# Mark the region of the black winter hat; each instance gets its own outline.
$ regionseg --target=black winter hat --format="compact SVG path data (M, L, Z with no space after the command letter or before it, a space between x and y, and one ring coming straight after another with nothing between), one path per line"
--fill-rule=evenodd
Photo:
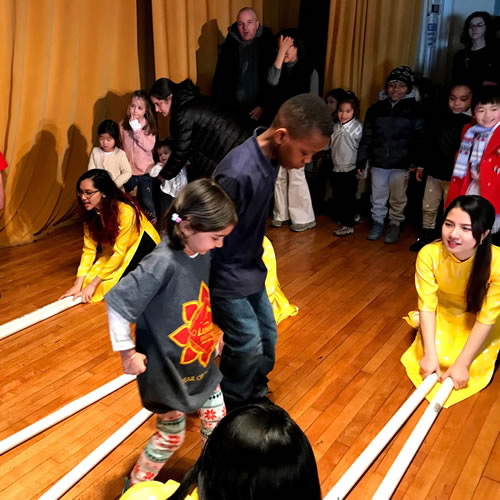
M412 89L414 78L414 74L411 68L408 66L401 65L391 71L386 81L386 87L388 83L398 81L404 83L408 88L409 93Z

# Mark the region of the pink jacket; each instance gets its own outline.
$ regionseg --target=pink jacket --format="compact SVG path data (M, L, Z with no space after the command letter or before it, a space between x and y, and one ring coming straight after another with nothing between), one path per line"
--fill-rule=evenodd
M155 134L145 134L143 128L135 132L131 130L125 130L120 121L120 136L122 144L122 148L125 152L132 168L132 175L143 175L148 174L152 167L154 166L153 151L156 140Z

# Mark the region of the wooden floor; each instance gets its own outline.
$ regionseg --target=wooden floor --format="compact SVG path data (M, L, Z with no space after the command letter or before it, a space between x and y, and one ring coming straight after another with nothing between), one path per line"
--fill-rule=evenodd
M334 223L320 216L317 229L292 234L286 227L267 231L277 253L279 277L286 296L301 309L298 315L280 324L277 362L270 381L273 401L284 407L305 431L314 448L324 495L328 491L413 390L399 359L411 342L414 333L401 318L417 305L413 282L415 254L406 251L415 233L407 229L398 245L366 241L367 226L362 223L352 237L333 238ZM0 342L0 440L122 374L118 355L111 352L104 303L76 307ZM399 486L394 498L423 499L500 499L500 378L498 374L489 387L473 397L442 412ZM134 382L0 457L0 496L1 500L37 498L141 408ZM0 250L0 322L8 321L54 301L71 285L79 260L81 244L80 225L67 227L36 243L22 247ZM113 499L120 495L123 481L155 427L151 418L62 498ZM354 499L370 498L426 407L424 402L349 495ZM158 477L180 479L199 455L198 421L190 417L186 442Z

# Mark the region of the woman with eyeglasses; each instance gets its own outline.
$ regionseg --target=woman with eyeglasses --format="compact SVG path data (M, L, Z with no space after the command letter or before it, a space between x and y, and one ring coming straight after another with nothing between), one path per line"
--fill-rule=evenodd
M70 296L81 297L83 303L101 301L106 293L124 276L134 269L143 257L154 249L160 240L159 234L133 200L116 186L108 172L100 169L94 169L84 173L78 180L76 185L78 202L84 222L84 242L82 255L74 284L60 299Z
M485 85L500 85L500 61L499 52L500 46L496 39L494 26L492 18L489 13L482 11L475 11L466 18L460 40L464 47L464 49L458 51L454 56L452 69L452 80L456 82L461 82L470 84L474 91Z

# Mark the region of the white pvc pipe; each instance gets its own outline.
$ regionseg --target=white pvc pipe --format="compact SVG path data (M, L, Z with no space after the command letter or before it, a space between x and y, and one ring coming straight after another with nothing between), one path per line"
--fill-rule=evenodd
M96 465L120 444L153 414L148 410L142 409L124 425L113 434L81 462L40 497L39 500L53 500L58 499L67 491L72 487Z
M2 339L59 313L81 303L81 298L79 297L75 300L71 297L66 297L66 298L59 300L25 315L8 322L0 325L0 339Z
M136 375L123 375L102 386L76 400L69 403L60 409L1 441L0 442L0 455L63 420L101 399L134 380Z
M373 500L385 500L390 498L398 485L405 472L433 424L453 389L453 380L449 377L444 380L441 387L418 422L416 426L395 460L373 497Z
M411 395L364 450L327 495L324 500L339 500L344 498L400 428L437 382L438 376L434 373L427 377L415 391Z

